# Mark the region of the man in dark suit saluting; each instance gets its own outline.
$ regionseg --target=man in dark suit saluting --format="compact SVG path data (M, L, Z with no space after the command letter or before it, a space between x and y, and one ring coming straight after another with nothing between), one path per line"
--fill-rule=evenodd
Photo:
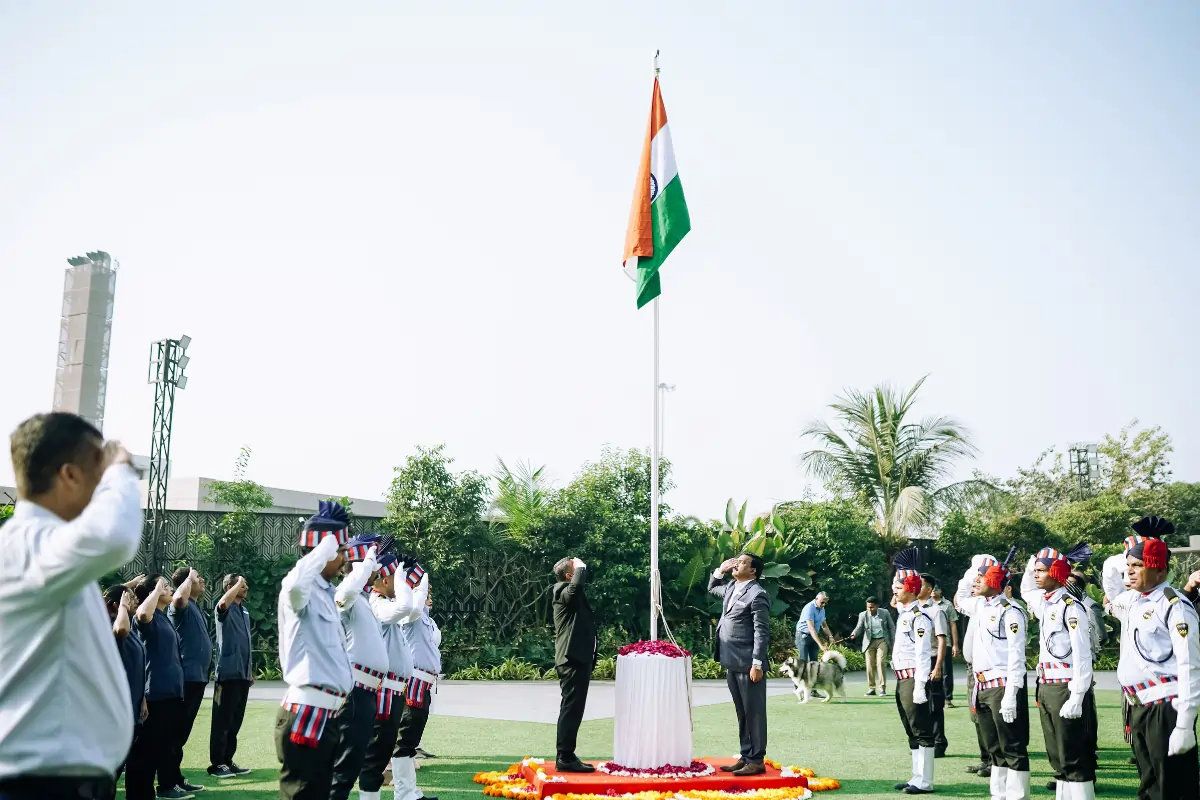
M598 641L596 621L584 594L587 567L580 559L569 557L559 561L553 568L557 581L553 588L553 614L555 633L555 664L561 687L561 701L557 732L556 770L560 772L595 772L595 767L581 762L575 752L578 730L583 718L591 675L596 662Z
M741 748L740 759L734 764L720 768L739 776L764 774L767 739L765 666L768 658L770 598L758 581L764 567L762 558L751 554L743 554L737 558L725 561L711 576L708 587L710 592L723 600L722 611L717 630L716 658L727 671L727 682L736 710ZM723 575L731 571L735 581L723 584Z

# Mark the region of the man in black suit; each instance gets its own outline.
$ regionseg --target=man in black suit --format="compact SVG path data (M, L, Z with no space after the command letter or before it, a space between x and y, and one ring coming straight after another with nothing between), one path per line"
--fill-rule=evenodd
M555 631L555 664L561 687L561 701L557 732L556 771L586 773L595 771L595 767L581 762L575 752L578 730L583 718L591 675L595 665L598 643L596 622L584 593L587 567L580 559L568 557L561 560L553 567L557 582L553 588L553 615Z
M768 660L770 599L766 591L758 582L764 567L761 557L744 553L739 558L726 560L711 576L708 586L710 593L723 599L722 611L717 630L716 658L727 671L727 682L735 707L738 723L741 748L740 759L734 764L720 768L739 776L764 774L767 739L765 666ZM723 584L723 575L731 571L735 581Z

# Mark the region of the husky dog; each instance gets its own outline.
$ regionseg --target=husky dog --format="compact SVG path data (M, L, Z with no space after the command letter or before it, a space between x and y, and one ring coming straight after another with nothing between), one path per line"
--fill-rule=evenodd
M826 694L825 703L831 702L835 691L840 694L842 702L846 702L846 695L843 683L847 666L844 656L835 650L827 650L820 661L810 662L801 662L795 657L789 657L781 667L781 671L790 677L795 687L794 691L800 703L807 703L813 690L823 690Z

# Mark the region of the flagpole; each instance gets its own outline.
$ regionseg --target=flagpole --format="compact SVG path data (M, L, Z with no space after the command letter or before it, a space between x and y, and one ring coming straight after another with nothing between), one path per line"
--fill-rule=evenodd
M651 551L650 555L651 567L651 607L650 638L655 641L658 637L658 616L660 608L659 542L659 437L661 392L659 388L660 346L659 297L653 300L654 334L654 425L651 467Z
M653 301L654 332L653 353L653 387L654 397L653 410L654 416L651 467L651 523L650 586L651 600L650 640L658 640L658 619L660 608L659 543L659 440L661 392L659 388L660 380L660 332L659 297L655 297ZM655 81L659 80L659 51L656 50L654 61Z

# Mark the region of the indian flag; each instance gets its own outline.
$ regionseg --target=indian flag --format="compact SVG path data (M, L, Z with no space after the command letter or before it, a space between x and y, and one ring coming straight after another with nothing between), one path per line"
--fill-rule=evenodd
M676 165L668 122L657 77L654 83L649 125L642 152L624 250L624 268L637 285L637 305L639 309L661 293L659 269L678 243L690 230L690 219Z

